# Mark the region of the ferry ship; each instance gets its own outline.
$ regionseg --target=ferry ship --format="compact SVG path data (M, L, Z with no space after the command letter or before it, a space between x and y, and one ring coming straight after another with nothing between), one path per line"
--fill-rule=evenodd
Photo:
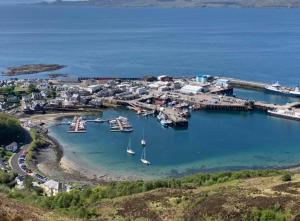
M300 91L299 87L292 88L288 88L282 87L277 81L275 84L269 85L265 87L265 90L268 92L283 95L291 96L296 97L300 97Z
M289 94L296 97L300 97L300 91L299 87L298 87L294 88L294 89L289 91Z
M300 112L297 112L293 109L277 109L275 110L268 110L268 113L273 116L289 119L294 120L299 120L300 122Z
M287 90L278 83L280 82L277 82L271 85L267 85L265 88L266 91L269 92L277 94L288 95L289 91Z

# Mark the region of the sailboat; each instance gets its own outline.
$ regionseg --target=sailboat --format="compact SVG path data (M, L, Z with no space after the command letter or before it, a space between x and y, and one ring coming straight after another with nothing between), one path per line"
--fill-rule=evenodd
M135 155L135 152L132 150L131 145L131 139L129 139L129 142L127 147L127 151L126 152L131 155Z
M141 144L144 148L146 146L146 142L144 136L144 129L143 132L143 138L141 140Z
M146 149L144 146L142 154L141 159L140 159L142 163L146 165L150 165L151 163L147 160L146 159Z

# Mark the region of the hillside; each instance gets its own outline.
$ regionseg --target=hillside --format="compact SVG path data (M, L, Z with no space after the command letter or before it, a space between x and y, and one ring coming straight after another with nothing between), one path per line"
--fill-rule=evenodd
M25 203L21 203L13 199L8 198L5 194L0 194L0 220L3 221L55 221L68 221L75 220L70 218L62 216L61 214L56 214L52 212L37 208L37 207L26 205Z
M60 194L54 197L43 197L27 190L17 191L13 189L4 191L6 195L0 193L0 220L5 220L3 217L11 217L6 220L18 220L22 221L29 220L76 220L76 217L81 217L87 220L136 220L165 221L170 220L211 221L298 221L300 217L300 174L293 175L292 180L286 179L286 172L280 171L243 171L235 173L201 174L175 180L159 181L146 181L120 182L97 186ZM4 188L0 188L2 193Z
M191 8L196 7L300 7L300 0L98 0L76 1L71 1L57 0L52 3L48 3L44 2L43 4L59 5L90 5L102 7L171 7L176 7L180 8L189 7Z
M0 142L0 146L2 145L6 145L14 141L19 143L25 141L26 135L25 131L21 126L19 120L18 120L12 116L9 115L4 113L0 113L0 135L1 137Z

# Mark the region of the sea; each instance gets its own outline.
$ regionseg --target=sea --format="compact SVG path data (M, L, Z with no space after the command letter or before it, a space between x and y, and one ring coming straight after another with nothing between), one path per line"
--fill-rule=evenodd
M35 63L53 63L67 65L64 69L53 72L67 74L71 77L139 77L150 75L194 76L204 74L224 76L270 83L278 81L285 86L298 86L300 82L300 9L269 8L265 9L213 8L176 9L158 8L113 8L23 5L15 6L0 5L0 72L11 66ZM300 122L275 118L259 112L193 112L187 129L163 128L154 117L143 118L126 109L109 109L104 111L101 117L109 119L119 116L126 116L132 123L135 130L131 133L111 133L107 124L88 123L86 134L75 135L67 133L67 125L62 125L50 128L50 134L63 144L65 156L89 168L121 176L133 176L141 178L155 178L179 176L200 171L217 171L253 168L273 168L286 167L300 164ZM281 104L300 100L254 91L235 89L234 94L239 97ZM147 142L146 153L147 159L151 162L151 166L144 166L140 164L142 130ZM136 152L135 157L129 157L125 152L130 138L132 142L132 147ZM47 73L28 76L17 76L21 78L40 78L47 77ZM8 79L2 75L0 79Z

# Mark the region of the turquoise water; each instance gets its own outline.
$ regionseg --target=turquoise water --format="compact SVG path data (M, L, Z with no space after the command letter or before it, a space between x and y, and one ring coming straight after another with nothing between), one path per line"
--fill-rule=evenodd
M146 178L175 176L192 173L198 171L207 171L230 170L250 168L281 167L299 164L300 154L300 126L299 122L275 118L259 113L197 112L193 112L188 130L177 130L170 128L163 128L154 117L143 118L138 116L133 112L123 109L109 110L104 112L103 118L108 119L121 115L129 118L133 125L134 133L111 133L107 124L88 123L87 133L78 135L67 133L67 126L63 125L51 128L51 135L55 136L64 146L66 157L81 162L88 168L103 170L111 174ZM141 154L140 140L145 130L145 138L147 142L147 158L153 165L146 167L139 162ZM132 138L132 146L137 155L131 158L125 153L129 138Z
M300 55L300 9L213 9L209 8L193 9L123 8L69 7L17 6L6 6L0 5L0 71L9 66L31 63L58 63L68 65L62 72L77 76L140 76L151 73L157 74L190 75L201 73L222 75L240 78L270 82L280 81L281 84L299 85Z

